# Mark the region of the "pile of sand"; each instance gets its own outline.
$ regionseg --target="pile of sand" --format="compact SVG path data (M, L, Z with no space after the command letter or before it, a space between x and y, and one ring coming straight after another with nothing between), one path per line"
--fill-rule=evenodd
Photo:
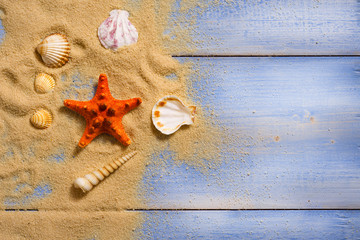
M19 208L73 212L81 211L85 221L90 218L92 211L105 211L146 208L145 201L138 193L145 167L151 159L151 154L160 149L170 148L178 153L178 157L200 167L203 162L218 153L217 145L220 135L216 129L209 130L210 127L202 117L202 111L199 107L195 125L184 127L172 136L165 136L155 129L151 121L151 109L158 99L169 94L178 96L189 105L193 105L192 99L187 96L189 66L180 63L169 54L192 50L194 45L190 40L190 28L182 29L178 26L173 27L177 33L176 38L163 34L168 23L174 0L153 1L149 0L133 3L122 1L91 1L55 0L51 1L29 0L18 3L8 0L1 0L2 20L6 34L0 49L0 77L2 84L0 91L0 175L1 185L0 196L2 209ZM73 99L84 101L91 99L100 73L107 73L111 94L118 99L141 97L144 103L123 117L123 124L133 143L128 147L124 147L113 137L105 134L96 138L83 150L77 146L85 128L85 121L83 117L63 106L64 99ZM113 52L102 47L97 37L97 28L108 16L112 9L124 9L130 13L130 20L140 33L138 43ZM54 69L46 67L35 50L41 39L53 33L61 33L66 35L71 45L71 59L64 67ZM140 153L122 168L86 195L72 187L73 180L135 149ZM29 120L34 111L40 108L49 109L55 118L53 124L45 130L34 129ZM48 73L56 79L55 91L45 94L39 94L34 91L34 77L41 72ZM138 220L128 221L123 233L126 237L135 226L141 222L141 218L136 214ZM196 5L193 1L184 1L184 10ZM17 214L17 218L26 223L27 215ZM10 230L13 222L8 221L1 226ZM81 219L77 227L82 228ZM19 228L20 233L28 230Z

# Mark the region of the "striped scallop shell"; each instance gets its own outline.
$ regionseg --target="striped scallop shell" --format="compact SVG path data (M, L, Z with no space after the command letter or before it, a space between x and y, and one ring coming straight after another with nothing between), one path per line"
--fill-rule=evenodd
M52 121L52 114L48 111L44 109L39 109L41 110L36 111L31 118L30 121L34 127L41 129L43 129L47 128L51 125Z
M152 110L152 120L154 125L158 130L164 134L169 135L173 133L179 129L183 125L190 125L194 123L194 116L196 108L195 106L185 106L183 102L179 98L175 96L166 96L158 101L154 106Z
M59 34L53 34L48 36L37 46L37 50L45 64L49 67L60 67L64 65L68 62L69 58L70 50L70 45L65 35Z
M36 76L35 81L35 88L36 92L41 93L47 93L53 90L55 86L55 79L51 76L45 73L40 73Z

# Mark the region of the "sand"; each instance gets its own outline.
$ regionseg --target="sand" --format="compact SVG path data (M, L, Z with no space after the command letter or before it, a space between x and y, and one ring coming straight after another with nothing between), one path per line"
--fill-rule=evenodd
M18 4L8 0L0 0L1 17L6 34L0 49L0 76L2 83L0 90L0 181L2 187L0 191L0 209L36 209L37 212L13 215L5 213L0 229L10 235L26 236L28 230L19 227L38 215L45 216L44 212L51 212L51 217L39 218L52 225L56 223L68 222L55 230L40 230L32 236L54 236L65 233L74 221L74 237L86 237L95 232L102 234L103 239L111 239L113 229L106 235L106 229L90 227L95 215L119 213L122 217L115 217L113 222L109 220L108 224L115 224L119 221L126 222L126 227L117 230L124 236L132 236L133 229L139 227L143 218L137 213L130 214L128 210L146 208L146 199L140 194L145 166L152 161L151 154L167 148L178 153L175 161L183 161L205 171L209 161L219 154L218 143L221 139L221 131L204 118L203 110L198 107L196 124L188 127L183 127L176 133L171 136L164 136L151 123L151 110L156 101L162 97L169 94L178 96L188 105L195 104L189 94L191 65L180 63L169 54L192 53L196 44L191 41L190 32L194 30L192 24L196 20L188 19L188 27L174 26L168 34L163 33L168 26L173 0L155 1L146 0L132 3L124 1L89 1L55 0L51 1L31 0L23 1ZM85 128L85 121L83 117L63 106L63 100L68 99L86 101L92 98L100 72L107 74L111 93L117 99L141 97L144 103L123 117L123 124L133 143L128 147L122 146L114 137L104 134L93 140L86 148L82 149L77 146ZM115 52L102 47L97 37L97 28L108 16L112 9L124 9L130 12L130 20L139 32L139 39L137 44L122 48ZM70 61L62 68L49 68L45 66L35 49L42 39L53 33L61 33L67 36L71 45ZM138 154L123 167L87 194L75 189L72 183L76 177L82 176L133 150L137 150ZM29 120L32 114L39 108L44 108L50 111L54 118L52 125L45 130L33 128ZM34 77L41 72L48 73L56 79L55 91L39 95L34 89ZM195 1L185 1L182 11L186 11L197 5ZM81 217L70 218L66 213L79 212ZM19 226L8 221L8 218L20 219ZM121 219L128 214L132 215L128 221ZM176 38L172 37L175 30Z

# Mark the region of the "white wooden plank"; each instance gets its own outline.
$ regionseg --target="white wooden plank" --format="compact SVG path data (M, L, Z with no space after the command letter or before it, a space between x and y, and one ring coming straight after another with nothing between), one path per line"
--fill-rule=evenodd
M209 120L213 112L221 126L225 126L234 140L231 144L223 146L223 162L220 168L212 168L207 175L186 164L177 164L171 157L176 154L165 149L154 153L154 162L148 166L144 179L144 192L150 208L223 209L325 209L329 208L354 209L360 208L360 163L360 76L358 70L360 58L356 57L332 58L281 58L190 58L183 61L195 62L195 72L200 71L200 79L193 78L197 105L208 111ZM157 164L159 156L165 158L165 166ZM239 149L237 153L232 149Z
M190 10L185 18L181 2L177 1L174 7L174 14L169 24L169 28L166 32L171 38L176 36L178 30L177 25L187 27L195 17L196 20L195 30L192 34L194 42L190 43L197 47L195 54L212 55L218 54L241 55L340 55L358 55L360 48L358 41L360 36L359 19L360 2L355 0L308 0L298 1L280 0L260 1L256 0L240 1L227 1L223 0L218 4L200 3L202 7L209 5L201 15L197 10ZM176 48L178 45L172 46L170 41L169 49ZM188 54L188 52L180 50L180 54Z

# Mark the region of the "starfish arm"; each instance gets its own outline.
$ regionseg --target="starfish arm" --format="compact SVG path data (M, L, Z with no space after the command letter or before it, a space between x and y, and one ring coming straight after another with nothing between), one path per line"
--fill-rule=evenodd
M67 100L64 100L64 105L68 108L79 113L84 116L86 107L86 106L90 104L86 101ZM85 110L84 108L85 106Z
M124 114L130 111L140 105L142 102L141 98L131 98L133 99L123 100L119 100L115 99L114 101L116 104L124 106L123 113L124 111Z
M72 110L76 111L82 107L83 103L84 102L73 100L66 99L68 100L64 100L64 105L68 108Z
M131 144L131 140L130 139L126 133L121 122L116 122L112 124L109 130L109 134L110 134L113 136L125 146L127 146Z
M99 78L98 83L97 89L94 98L97 99L105 99L103 98L108 97L112 98L108 84L108 80L106 75L104 74L100 74Z
M90 133L89 128L91 127L89 123L88 125L88 122L87 122L85 131L84 131L83 135L80 140L78 144L79 146L83 148L87 146L95 137L99 135L99 133L98 132L94 132Z
M64 100L64 105L68 108L79 113L80 114L85 118L90 115L94 115L94 113L92 111L94 110L93 103L92 105L91 101L84 101L68 100Z

